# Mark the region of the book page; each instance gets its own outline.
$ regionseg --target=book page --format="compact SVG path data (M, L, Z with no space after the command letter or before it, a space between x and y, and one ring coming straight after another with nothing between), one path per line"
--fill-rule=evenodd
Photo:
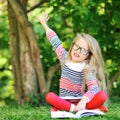
M76 115L70 112L62 111L57 111L55 112L51 112L51 118L76 118Z
M86 116L97 115L104 115L104 113L102 111L98 110L80 110L82 111L78 111L76 114L76 117L79 118Z

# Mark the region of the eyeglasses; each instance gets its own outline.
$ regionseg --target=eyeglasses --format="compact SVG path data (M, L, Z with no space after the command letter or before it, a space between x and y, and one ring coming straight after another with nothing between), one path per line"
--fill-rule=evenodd
M72 47L75 51L80 50L79 53L83 54L84 55L88 55L90 52L84 48L81 47L75 43L74 42Z

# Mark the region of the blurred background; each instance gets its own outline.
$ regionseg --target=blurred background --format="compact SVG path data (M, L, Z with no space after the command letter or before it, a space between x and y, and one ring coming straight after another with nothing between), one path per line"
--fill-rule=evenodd
M98 41L100 45L105 63L105 70L109 76L106 80L107 85L107 89L109 93L110 99L115 98L120 98L120 91L119 93L120 86L120 8L120 4L119 0L96 0L98 1L90 0L76 0L78 1L70 0L49 0L51 1L43 0L0 0L0 106L4 106L9 104L15 101L20 104L27 102L31 102L34 104L40 104L44 103L44 98L45 94L49 91L53 91L58 94L60 71L59 62L50 44L47 40L44 30L38 21L37 17L40 16L42 11L46 11L49 15L50 18L48 23L51 28L56 31L64 46L68 50L73 39L76 34L83 32L88 33L95 37Z

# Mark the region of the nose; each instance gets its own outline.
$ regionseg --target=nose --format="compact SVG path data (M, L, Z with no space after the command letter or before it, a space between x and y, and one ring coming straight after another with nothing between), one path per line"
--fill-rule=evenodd
M81 54L81 49L79 48L75 51L79 54Z

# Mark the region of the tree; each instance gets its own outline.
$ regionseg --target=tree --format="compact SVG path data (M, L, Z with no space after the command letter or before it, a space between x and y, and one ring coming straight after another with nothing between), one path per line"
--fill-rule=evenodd
M45 94L45 89L46 91L45 85L45 81L43 73L43 70L41 62L39 55L39 49L37 45L36 38L30 23L28 20L26 12L26 7L27 1L25 0L18 0L14 1L12 0L8 0L8 9L10 28L10 43L11 59L13 70L14 77L15 81L15 85L16 99L21 103L28 100L30 98L27 96L32 95L36 95L39 90L41 94ZM39 83L39 86L36 84Z

